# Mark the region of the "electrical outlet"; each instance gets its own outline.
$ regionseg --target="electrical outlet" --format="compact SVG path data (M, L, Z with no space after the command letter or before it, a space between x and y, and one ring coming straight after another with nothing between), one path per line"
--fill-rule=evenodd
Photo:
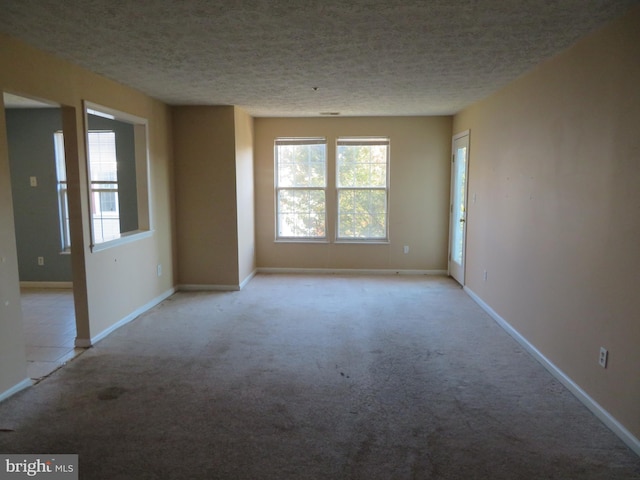
M607 367L608 359L608 351L606 348L602 347L600 349L599 359L599 363L601 367L605 368Z
M30 176L30 186L33 187L37 187L38 183L37 182L37 177L35 176Z
M404 254L408 254L409 252L409 246L407 245L406 244L403 248L403 250Z
M44 257L40 256L38 257L37 258L37 263L39 266L43 266L44 264Z
M483 273L483 280L486 281L487 281L488 277L488 273L487 270L484 270Z

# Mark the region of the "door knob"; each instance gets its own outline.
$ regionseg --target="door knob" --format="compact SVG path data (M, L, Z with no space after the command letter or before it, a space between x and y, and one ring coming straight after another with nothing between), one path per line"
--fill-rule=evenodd
M465 221L465 219L464 218L460 218L459 221L460 223L464 223Z

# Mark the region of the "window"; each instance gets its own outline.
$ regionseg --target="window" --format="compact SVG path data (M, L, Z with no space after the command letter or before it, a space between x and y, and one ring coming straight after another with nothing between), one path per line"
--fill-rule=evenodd
M117 163L115 137L115 133L111 131L88 131L88 144L90 163L92 206L92 223L94 234L100 241L106 241L120 237L120 226L118 192ZM54 138L57 178L57 184L62 247L64 251L70 250L70 234L66 169L64 151L64 141L63 132L54 132Z
M336 171L337 204L338 208L337 240L388 240L388 194L389 138L340 138L337 142Z
M107 248L115 244L131 241L151 234L149 207L147 121L138 117L94 104L85 101L85 119L87 154L87 164L89 177L92 250Z
M275 151L276 223L277 239L326 239L326 189L327 185L326 160L326 140L322 138L304 138L290 139L282 138L275 141Z
M92 200L92 222L94 238L97 243L115 239L120 237L120 220L118 204L118 181L116 149L116 137L114 131L88 131L88 144L91 180L90 185Z
M64 147L64 139L62 131L54 132L54 148L56 165L57 179L57 187L59 211L59 218L61 237L61 243L62 251L69 251L71 246L70 238L69 217L68 203L67 184L66 169Z

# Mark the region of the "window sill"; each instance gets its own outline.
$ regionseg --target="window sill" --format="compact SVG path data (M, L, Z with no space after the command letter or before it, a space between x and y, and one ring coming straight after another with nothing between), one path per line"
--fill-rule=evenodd
M152 236L154 232L153 230L146 230L144 231L136 231L128 233L124 235L119 238L108 241L102 243L96 244L90 246L92 252L96 252L108 249L114 247L144 239Z
M346 245L350 244L367 245L389 245L391 241L387 240L376 240L356 239L352 240L344 239L336 240L332 242L327 239L320 240L308 239L276 239L273 243L282 243L286 244L290 243L305 244L335 244Z
M274 240L274 243L292 243L313 244L326 244L330 243L328 239L296 239L290 238L292 239L278 239Z
M335 244L340 244L344 245L349 244L357 244L361 245L365 244L370 245L386 245L390 244L390 240L380 239L371 240L361 239L354 239L352 240L346 239L335 240Z

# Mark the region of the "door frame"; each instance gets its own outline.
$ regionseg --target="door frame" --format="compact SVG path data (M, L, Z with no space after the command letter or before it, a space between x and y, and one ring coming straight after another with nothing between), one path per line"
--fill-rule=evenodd
M68 193L69 223L71 242L75 247L71 249L70 255L72 276L72 287L76 330L75 334L74 347L79 348L91 347L88 297L85 266L85 256L83 230L83 220L80 191L81 187L80 183L78 134L78 120L76 107L53 100L36 96L17 90L0 88L0 95L4 96L5 93L47 104L59 109L64 137L65 160ZM9 164L8 139L6 135L6 120L5 122L5 136L7 143L6 160ZM0 108L0 114L6 117L6 108L2 99L2 108ZM15 206L12 201L11 208L11 217L15 218ZM15 251L15 264L18 265L17 247ZM12 227L15 237L15 223ZM17 279L19 288L19 276Z
M469 173L470 135L470 130L465 130L452 136L451 151L451 170L450 193L450 207L449 230L448 253L448 274L464 287L465 283L466 257L466 247L468 211L468 195ZM465 159L466 165L465 171L466 175L464 189L464 208L465 216L464 221L462 249L462 260L461 267L459 272L452 272L452 248L454 224L454 214L453 210L455 186L456 182L455 145L456 141L467 136L467 146Z

